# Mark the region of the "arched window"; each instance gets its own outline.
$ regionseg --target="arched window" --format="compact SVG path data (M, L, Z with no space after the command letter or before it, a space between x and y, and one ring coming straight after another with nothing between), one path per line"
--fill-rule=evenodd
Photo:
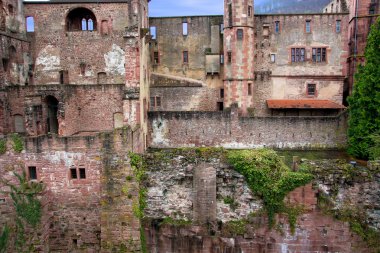
M82 24L81 22L82 25L82 29L80 30L84 31L87 30L87 21L84 17L82 20Z
M95 30L94 29L94 26L92 18L91 20L90 18L87 22L88 26L88 30L91 31Z
M92 31L97 29L97 23L96 18L94 14L91 10L84 8L83 9L82 7L71 10L67 16L66 23L66 27L67 31Z
M30 16L28 17L26 17L26 31L29 32L33 32L35 31L34 18Z

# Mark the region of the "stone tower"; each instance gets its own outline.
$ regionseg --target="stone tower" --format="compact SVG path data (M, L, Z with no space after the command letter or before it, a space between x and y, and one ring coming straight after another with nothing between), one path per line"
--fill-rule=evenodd
M225 58L224 84L225 96L224 101L225 107L229 107L233 104L237 104L240 110L243 114L247 114L248 110L247 109L253 106L254 64L254 23L253 0L224 0L224 52Z

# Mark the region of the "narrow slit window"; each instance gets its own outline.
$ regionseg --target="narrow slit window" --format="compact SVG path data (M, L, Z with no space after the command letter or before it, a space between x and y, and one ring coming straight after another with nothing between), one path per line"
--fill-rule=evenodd
M35 166L30 166L29 168L28 166L29 180L37 180L37 171Z
M251 17L252 13L252 6L248 6L248 16Z
M248 83L248 96L251 96L252 94L252 84L250 83Z
M220 33L223 34L224 32L224 24L220 24Z
M231 63L232 61L232 52L227 52L227 59L228 63Z
M220 89L220 98L224 98L224 89Z
M336 32L339 33L341 32L341 20L337 20L336 23Z
M306 29L305 27L306 33L311 33L311 22L312 21L308 20L306 22Z
M188 51L183 51L183 63L188 63L189 62L188 55Z
M93 21L94 20L90 19L88 21L88 29L89 31L93 31L94 30L94 26Z
M159 52L155 51L154 54L154 64L159 64Z
M237 32L237 39L239 40L243 40L243 38L244 34L242 29L238 29Z
M161 97L156 97L156 107L161 107Z
M233 24L232 9L232 4L228 4L228 25L230 28Z
M271 54L271 62L274 63L276 62L276 55L275 54Z
M188 24L189 23L186 22L182 23L182 31L184 36L187 36L188 34Z
M275 21L275 33L280 33L280 22L279 21Z
M86 31L87 29L87 21L84 17L82 20L82 24L81 22L82 26L82 31Z
M27 17L26 20L26 31L29 32L33 32L35 31L34 18L35 17Z
M220 56L220 64L224 64L224 56L222 53Z
M79 168L79 173L80 179L85 179L86 177L86 172L85 168Z

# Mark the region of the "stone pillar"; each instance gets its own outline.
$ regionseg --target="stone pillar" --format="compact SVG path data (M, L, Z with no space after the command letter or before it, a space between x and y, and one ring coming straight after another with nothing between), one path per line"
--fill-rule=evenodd
M216 169L204 163L198 165L195 169L193 177L193 219L195 223L201 224L212 223L216 221Z

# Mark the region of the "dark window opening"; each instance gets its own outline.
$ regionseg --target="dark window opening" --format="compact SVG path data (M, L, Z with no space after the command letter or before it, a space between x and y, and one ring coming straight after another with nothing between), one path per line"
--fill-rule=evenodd
M231 63L232 61L232 52L227 52L227 59L228 63Z
M326 62L326 48L312 48L312 58L313 62Z
M189 62L188 55L188 51L183 51L183 63L188 63Z
M316 94L316 84L308 84L307 87L307 95L310 96L315 96Z
M220 89L220 98L224 98L224 89Z
M68 71L66 70L62 70L60 71L59 72L59 83L62 84L68 84L69 80L68 82Z
M7 59L2 58L4 59L2 59L3 67L4 72L7 72L9 68L9 60Z
M294 62L304 62L305 60L305 48L292 48L291 51L291 61Z
M237 38L238 40L242 40L244 35L244 34L242 29L237 29Z
M275 33L279 33L280 31L280 22L279 21L275 21Z
M376 14L376 3L374 2L372 2L369 8L369 15L373 15Z
M37 180L37 173L36 168L37 167L32 166L28 167L29 179L30 180Z
M336 23L336 31L337 33L341 32L341 20L337 20Z
M35 17L30 17L30 16L26 18L26 31L29 32L33 32L35 31L34 18Z
M161 97L156 97L156 107L160 107L161 105Z
M252 94L252 84L250 83L248 83L248 96L251 96Z
M159 64L159 52L155 51L154 54L154 64Z
M71 179L77 179L77 172L76 168L72 168L70 169Z
M13 15L14 13L14 8L12 4L10 4L9 3L8 8L9 15Z
M79 168L79 173L80 179L85 179L86 177L86 173L85 168Z
M88 9L84 8L77 8L73 10L68 14L66 23L68 32L69 31L91 31L96 30L96 24L97 26L96 18L93 12Z
M230 28L233 24L232 9L232 4L228 4L228 26L230 26Z
M49 133L53 133L57 134L58 132L58 106L59 102L58 101L55 97L51 96L47 96L45 100L47 107L47 132Z
M150 106L155 108L157 107L161 107L161 97L155 96L156 97L151 97L150 100Z
M217 102L217 106L219 111L223 111L224 109L224 103L222 102Z
M250 17L252 14L252 6L248 6L248 16Z

